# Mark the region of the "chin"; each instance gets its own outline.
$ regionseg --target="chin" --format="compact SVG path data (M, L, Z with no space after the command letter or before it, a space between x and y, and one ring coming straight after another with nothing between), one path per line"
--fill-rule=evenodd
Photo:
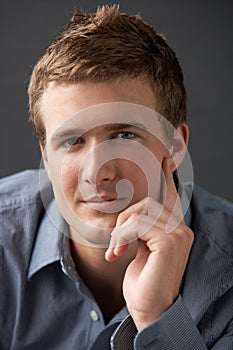
M94 209L88 208L88 211L85 207L85 210L80 210L76 212L77 217L89 226L99 228L105 228L112 229L115 227L119 213L120 212L112 213L107 213L99 211Z
M77 227L71 226L70 227L71 236L72 240L83 245L93 247L104 248L108 248L110 242L111 236L112 228L105 225L105 227L101 227L96 224L90 223L85 222L85 224Z
M115 228L117 220L117 216L111 217L110 218L108 214L108 217L94 218L89 218L85 220L85 223L89 226L92 231L94 229L99 230L103 230L105 229L112 230Z
M116 214L112 215L108 214L100 213L102 215L84 215L83 217L79 211L79 215L76 214L76 219L70 220L68 222L70 227L71 237L75 242L88 246L97 247L107 248L109 245L111 237L111 233L114 228L116 224L117 218Z

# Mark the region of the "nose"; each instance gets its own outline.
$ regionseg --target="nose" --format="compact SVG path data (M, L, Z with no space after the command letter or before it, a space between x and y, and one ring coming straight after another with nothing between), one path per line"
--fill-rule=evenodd
M82 169L82 181L89 184L96 186L106 183L106 184L114 180L116 176L116 168L109 149L106 145L102 144L98 144L91 148L86 156Z

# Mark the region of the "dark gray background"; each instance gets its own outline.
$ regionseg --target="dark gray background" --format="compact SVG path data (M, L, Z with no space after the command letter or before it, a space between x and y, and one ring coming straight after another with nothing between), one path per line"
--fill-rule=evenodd
M119 2L122 10L134 14L140 13L145 21L152 25L166 36L170 44L175 48L184 72L186 86L189 97L189 106L188 120L191 132L191 136L189 149L192 157L196 182L214 193L233 200L232 128L233 122L232 108L233 74L232 62L233 58L233 0L216 1L210 0L183 0L179 1L169 0L128 0ZM51 40L63 27L70 17L74 7L88 11L94 11L97 5L114 3L113 1L63 0L12 0L0 0L0 25L1 41L0 72L0 90L1 94L0 103L1 118L0 135L0 177L28 168L38 168L40 160L40 155L37 141L32 128L28 122L27 101L26 91L29 77L32 67L38 57Z

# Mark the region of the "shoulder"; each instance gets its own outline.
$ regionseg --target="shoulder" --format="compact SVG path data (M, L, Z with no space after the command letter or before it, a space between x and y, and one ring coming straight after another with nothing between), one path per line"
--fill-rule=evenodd
M195 185L193 195L194 195L194 199L198 204L199 208L205 212L207 208L212 212L223 212L233 218L233 203L221 197L215 195L211 193L197 185Z
M214 325L220 324L224 329L233 317L229 307L231 302L233 281L233 273L232 269L233 259L233 204L229 201L214 195L196 185L195 184L190 205L192 218L191 227L194 233L194 240L186 271L183 292L183 297L194 320L202 320L199 324L200 331L213 336L218 331ZM219 313L219 305L224 312ZM214 322L210 324L210 316Z
M1 179L0 182L0 272L0 293L2 297L0 299L0 309L4 310L4 317L0 317L0 329L8 329L9 334L4 334L1 344L9 338L10 343L12 329L17 315L17 310L20 306L21 299L21 295L24 291L28 274L28 270L38 230L45 212L41 196L41 192L45 183L41 187L39 170L28 170ZM46 185L49 186L48 180Z
M194 220L199 229L203 232L224 251L229 255L233 257L233 203L225 199L218 196L212 194L200 187L195 185L192 199L191 203Z
M8 208L10 208L24 205L29 204L34 201L38 199L39 187L39 171L35 170L26 170L6 177L1 179L0 180L0 210L2 211Z
M32 204L36 202L41 202L43 198L43 193L51 189L51 185L47 176L45 170L27 170L8 176L4 178L0 179L0 213L8 209L27 206ZM51 198L51 190L49 194Z
M27 170L1 179L0 182L0 245L5 252L13 252L16 254L25 254L28 250L28 255L33 244L37 229L44 213L44 207L41 195L41 193L51 186L50 185L49 180L41 181L40 177L45 175L44 171L40 173L38 170Z

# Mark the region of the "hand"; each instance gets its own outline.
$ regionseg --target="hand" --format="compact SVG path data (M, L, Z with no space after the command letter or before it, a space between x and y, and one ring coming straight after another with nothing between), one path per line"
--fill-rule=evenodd
M118 216L116 227L116 231L113 231L111 241L108 249L106 252L106 261L112 261L126 253L128 245L132 242L138 240L138 247L136 257L128 266L125 275L123 285L123 293L130 313L138 330L142 329L159 318L174 302L178 296L180 287L193 241L193 233L191 229L185 225L179 198L174 182L172 173L170 169L171 159L166 158L163 163L163 167L166 183L166 194L163 206L151 198L146 198L128 208Z

